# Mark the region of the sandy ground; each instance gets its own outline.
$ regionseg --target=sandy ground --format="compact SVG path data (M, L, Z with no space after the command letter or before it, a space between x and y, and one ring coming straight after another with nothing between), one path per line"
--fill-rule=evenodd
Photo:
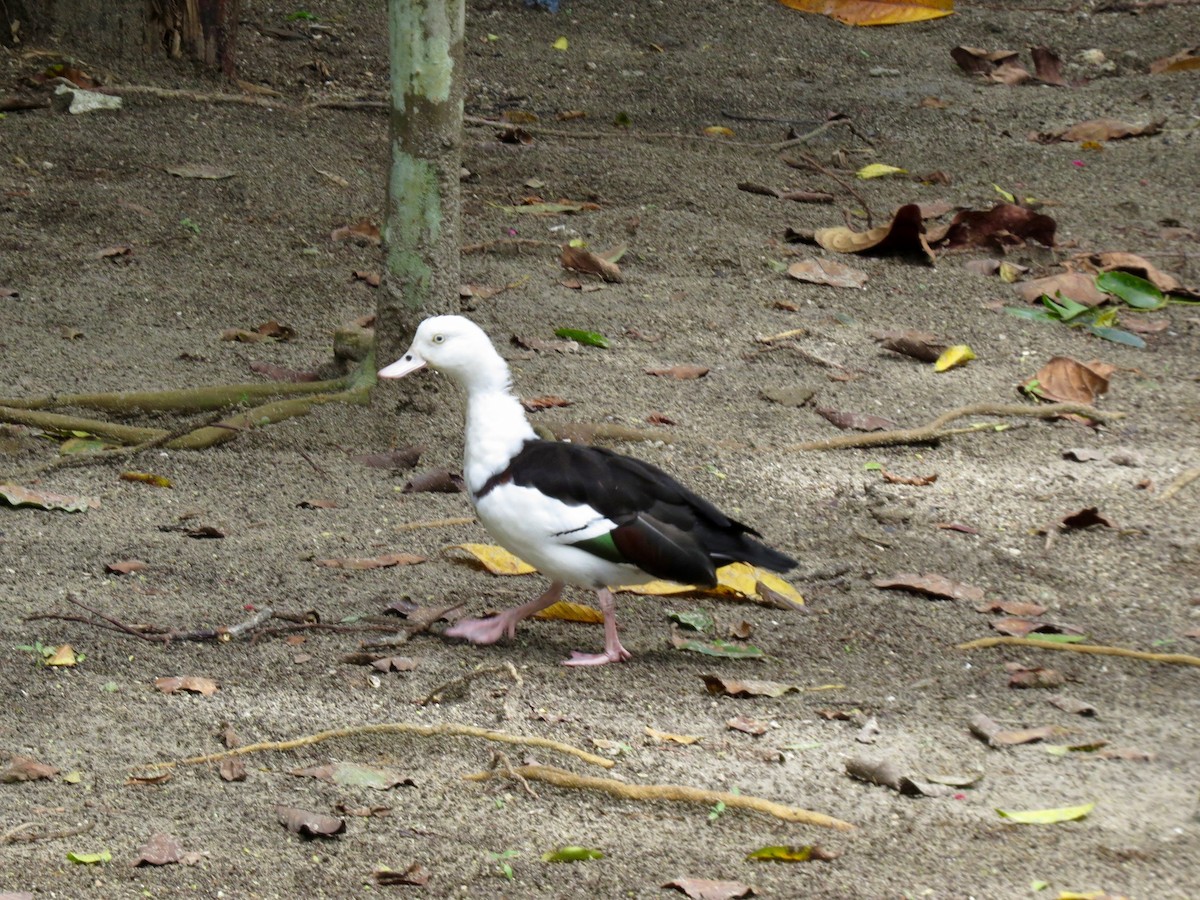
M600 647L598 627L533 621L510 643L479 649L420 633L401 649L416 668L386 675L346 661L390 601L464 605L474 615L540 592L540 577L496 578L443 552L445 545L488 540L479 525L403 526L471 514L463 494L400 493L410 474L363 466L353 455L424 443L420 469L460 464L461 397L435 375L380 389L372 407L333 405L200 453L153 451L136 460L46 470L37 488L100 498L102 506L79 515L0 506L0 749L57 767L51 779L0 785L0 889L50 897L330 897L420 891L433 896L663 896L662 883L681 876L738 881L772 897L1052 897L1071 889L1150 899L1200 896L1198 676L1194 667L1012 647L962 652L956 644L993 633L984 602L1034 602L1096 643L1154 652L1196 653L1200 610L1200 489L1160 499L1171 481L1200 462L1200 312L1177 304L1149 316L1167 324L1140 350L1003 314L1013 288L963 266L987 251L942 256L934 268L908 257L842 258L870 276L862 291L798 284L769 265L827 253L783 244L783 231L836 225L865 201L880 222L900 203L939 201L986 210L1000 188L1038 200L1058 224L1058 249L1016 248L1008 257L1041 273L1077 252L1140 252L1188 285L1200 284L1197 74L1147 75L1150 61L1183 49L1200 28L1195 4L1126 13L968 8L936 24L854 30L771 3L569 1L557 16L494 0L468 9L468 113L534 112L530 145L498 144L493 129L470 127L465 142L465 243L521 238L546 243L465 255L463 281L510 290L464 304L512 360L518 392L570 399L536 420L646 426L649 415L668 415L671 441L618 446L674 473L802 561L789 578L808 600L802 613L706 596L621 599L620 619L632 662L584 671L559 666L571 649ZM303 107L306 100L382 91L387 57L380 3L309 3L322 29L290 42L272 35L293 8L246 2L240 75L284 95L272 109L128 95L122 112L74 117L42 109L0 120L0 287L0 391L4 397L241 383L255 360L308 371L328 363L333 328L372 311L376 291L352 273L381 270L379 249L329 239L335 227L381 218L387 139L379 111ZM462 723L617 753L611 772L535 747L509 747L507 755L636 783L675 783L765 797L853 822L846 834L734 809L626 800L582 790L461 780L492 765L493 745L472 738L373 735L247 758L248 779L226 783L213 765L182 769L158 786L126 783L136 765L218 751L223 722L248 743L376 722ZM1014 389L1057 354L1119 366L1102 409L1127 415L1095 430L1072 421L1003 420L1011 429L959 435L938 444L804 453L788 446L841 433L812 409L769 402L763 392L810 388L818 405L917 425L963 403L1019 401ZM80 614L67 596L122 622L188 630L240 623L262 607L353 627L164 645L77 621L30 617ZM1073 87L987 85L958 71L951 47L1027 50L1033 40L1057 50ZM716 659L672 648L670 610L713 613L721 632L744 620L764 659ZM600 249L626 243L625 282L586 292L563 286L556 245L575 236ZM918 328L973 347L977 360L947 373L876 347L872 330ZM919 799L848 777L847 758L889 758L907 775L980 775L974 786ZM1051 744L1107 742L1120 758L1048 753L1042 743L992 750L967 731L977 713L1010 728L1062 726ZM1102 116L1165 123L1160 134L1093 147L1029 142L1027 135ZM139 69L82 54L82 67L115 80L207 92L224 89L182 65ZM344 835L307 842L277 824L277 803L320 812L388 806L390 815L348 816ZM384 792L288 775L331 760L387 767L413 783ZM936 573L982 589L986 600L936 600L871 584L899 572ZM861 195L818 173L785 167L771 143L816 127L832 112L849 117L800 146ZM55 442L6 430L0 472L9 479L55 459ZM510 336L547 340L564 325L610 335L610 350L522 353ZM709 696L701 675L782 681L802 689L774 699ZM200 857L194 866L132 867L145 840L162 831ZM1057 825L1011 825L995 812L1096 804L1086 819ZM818 843L837 858L784 865L745 861L758 847ZM537 217L501 209L532 194L598 204L580 215ZM347 572L316 565L315 559L424 554L420 565ZM1055 668L1066 680L1057 690L1009 688L1006 662ZM852 178L869 161L949 175L950 184ZM834 192L833 205L793 203L737 190L738 182ZM1038 528L1093 505L1114 525L1064 532L1049 544ZM219 336L274 319L295 330L292 341L241 345ZM419 863L430 873L425 889L374 886L371 870ZM154 679L171 674L215 679L214 695L160 693ZM43 667L24 647L38 642L86 654L75 668ZM44 68L46 58L3 54L5 90ZM502 668L427 706L413 702L479 666ZM552 865L541 854L567 844L603 850L602 860ZM228 167L231 179L176 178L165 169L183 164ZM645 368L708 366L701 380L652 378ZM1095 717L1072 715L1047 702L1057 692L1092 704ZM938 475L930 486L885 483L869 462L906 476ZM169 490L118 479L132 467L171 479ZM111 576L105 564L135 558L149 564L140 574ZM739 714L768 725L757 738L726 726ZM755 338L801 328L791 345L768 349ZM67 853L111 852L104 865L72 865ZM687 746L648 737L646 728L702 738ZM220 529L220 540L186 536L198 524ZM1063 459L1068 447L1096 451L1088 463ZM869 718L879 725L872 745L856 740ZM703 138L712 125L733 129L733 138Z

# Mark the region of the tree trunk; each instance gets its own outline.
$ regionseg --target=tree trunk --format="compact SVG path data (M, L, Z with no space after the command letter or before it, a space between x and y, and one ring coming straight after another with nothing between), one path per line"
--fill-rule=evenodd
M382 365L394 360L405 350L415 324L426 315L453 310L459 289L461 143L462 139L464 0L388 0L391 102L390 121L391 162L383 233L386 253L387 289L380 294L377 311L377 361Z
M85 59L100 54L110 59L150 56L191 57L232 77L236 67L236 35L240 0L74 0L0 0L0 10L5 20L0 32L6 42L13 38L12 21L21 22L16 37L23 42L48 37Z

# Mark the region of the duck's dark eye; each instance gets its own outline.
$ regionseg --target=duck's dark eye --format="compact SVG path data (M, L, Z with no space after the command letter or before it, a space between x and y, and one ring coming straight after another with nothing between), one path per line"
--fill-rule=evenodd
M444 334L437 334L432 337L433 342L439 344L444 342L445 338Z

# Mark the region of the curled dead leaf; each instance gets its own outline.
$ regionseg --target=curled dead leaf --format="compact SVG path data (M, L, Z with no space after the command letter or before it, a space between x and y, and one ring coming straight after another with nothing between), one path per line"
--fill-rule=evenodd
M623 281L623 276L618 265L601 255L567 244L562 247L560 259L562 266L566 269L584 274L590 274L598 276L604 281L612 283L618 283Z
M814 407L815 412L839 428L857 430L866 432L886 430L896 428L897 424L891 420L882 417L861 413L841 411L825 407Z
M677 380L693 380L703 377L709 373L710 368L698 365L678 365L664 368L644 368L645 373L654 376L667 377Z
M1108 374L1103 368L1105 364L1094 361L1084 364L1072 358L1058 356L1050 359L1021 390L1034 397L1055 402L1070 402L1092 404L1108 392L1109 385Z
M460 474L445 468L436 468L423 471L415 475L405 483L401 492L405 494L424 492L445 493L461 493L465 491L465 482Z
M207 697L216 693L219 688L217 682L210 678L197 676L170 676L155 678L154 685L157 690L164 693L189 692L198 693Z
M1020 730L1007 730L986 715L977 714L969 721L969 728L972 734L993 748L1017 745L1045 740L1066 734L1068 730L1059 726L1049 725Z
M345 819L321 814L298 808L281 805L276 805L276 813L278 821L293 833L309 838L335 836L344 832L346 827Z
M931 266L935 261L934 253L927 242L920 207L916 204L908 204L897 209L890 223L864 232L856 232L845 226L817 229L813 236L816 242L825 249L843 253L893 253L921 255Z
M938 599L965 600L978 603L983 600L984 593L983 589L967 584L956 582L941 575L930 573L924 574L900 573L893 576L873 579L872 583L875 587L883 589L901 589L923 594Z
M834 260L810 259L793 262L787 269L788 276L798 281L844 288L862 288L868 278L867 273L860 270L853 269Z

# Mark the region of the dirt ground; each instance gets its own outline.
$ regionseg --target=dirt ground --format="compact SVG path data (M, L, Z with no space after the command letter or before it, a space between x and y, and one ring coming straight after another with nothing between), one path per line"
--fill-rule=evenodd
M836 225L861 203L825 175L786 167L770 144L844 114L800 148L841 174L880 220L907 201L990 208L1000 188L1039 200L1058 224L1058 249L1018 248L1008 257L1041 273L1080 251L1137 251L1190 286L1200 284L1200 143L1197 74L1147 75L1150 61L1181 50L1200 29L1195 3L1114 14L1085 1L1070 12L974 7L932 24L856 30L764 0L750 4L568 0L557 16L507 0L478 0L467 10L467 113L534 112L530 145L498 144L493 128L469 127L465 140L464 243L520 238L546 243L464 255L463 281L511 289L466 306L512 360L518 393L570 399L536 420L646 425L652 413L669 416L671 441L619 446L674 473L801 561L789 578L808 600L803 613L705 596L622 598L618 615L632 662L579 671L558 665L570 650L600 647L598 627L535 620L512 642L480 649L421 633L402 648L416 668L386 675L345 661L368 635L348 630L161 645L82 622L30 617L80 614L67 595L121 622L187 630L239 623L261 607L359 626L401 597L426 605L460 602L474 615L541 591L540 577L497 578L442 552L447 544L488 541L479 525L403 526L470 515L464 494L400 493L410 473L366 467L351 456L424 443L420 468L460 465L462 398L432 374L378 389L374 407L332 405L200 453L153 451L136 461L49 469L37 487L103 501L81 515L0 506L0 749L56 766L59 777L0 786L0 890L50 897L341 897L418 891L433 896L652 897L677 876L740 881L767 897L1055 897L1065 890L1162 899L1200 896L1200 704L1195 667L1016 647L961 651L956 644L995 633L978 600L936 600L871 584L897 572L937 573L984 590L986 601L1033 601L1098 644L1194 655L1200 616L1200 491L1194 482L1163 502L1166 487L1200 460L1200 311L1176 303L1150 317L1168 323L1139 350L1001 312L1013 289L963 266L987 251L942 256L935 268L901 256L842 258L870 275L862 291L803 285L769 265L827 253L783 244L783 231ZM20 293L0 298L0 396L180 387L249 381L254 360L309 371L329 361L332 330L372 310L376 291L352 273L381 270L379 249L329 239L335 227L382 218L388 135L381 111L304 106L317 98L379 95L388 59L381 3L312 1L317 28L287 20L294 7L247 0L241 34L240 77L283 94L272 109L129 94L120 113L11 112L0 124L0 285ZM247 757L248 779L226 783L213 765L180 769L158 786L126 783L138 764L218 751L223 722L247 742L390 721L468 724L618 752L609 773L553 752L512 746L507 755L642 784L675 783L764 797L851 821L852 834L791 824L751 811L626 800L587 791L461 779L491 765L494 746L477 739L374 735ZM917 425L967 402L1019 402L1015 389L1055 354L1117 365L1103 410L1127 415L1100 427L1023 419L932 445L801 453L788 445L841 433L812 409L769 402L763 391L811 388L816 404ZM1023 51L1035 40L1060 52L1071 87L987 85L960 72L948 53L956 44ZM673 649L668 612L703 608L726 628L746 620L762 660L719 659ZM623 282L586 292L563 287L556 244L575 236L600 249L627 242ZM978 359L947 373L876 347L872 330L922 328L973 348ZM981 775L975 786L919 799L848 777L846 759L889 758L908 775ZM1093 147L1029 142L1027 135L1102 116L1165 123L1160 134ZM183 64L138 68L74 50L86 70L122 82L213 93L227 88ZM1056 725L1069 730L1051 744L1107 742L1118 758L1025 745L991 750L967 730L977 713L1012 729ZM277 803L321 812L386 805L390 815L349 816L341 837L304 841L276 822ZM288 775L333 759L388 767L413 783L383 792ZM59 447L27 431L6 430L0 477L50 463ZM511 335L548 340L563 325L610 335L612 349L523 354ZM802 689L774 699L709 696L700 675L785 681ZM173 833L197 864L133 868L141 844L157 832ZM1096 803L1086 819L1055 825L1012 825L995 811L1053 808ZM833 860L778 864L745 861L758 847L815 843L839 855ZM597 203L579 215L537 217L501 209L531 194ZM1009 688L1006 662L1053 667L1067 679L1059 690ZM739 181L834 192L833 205L798 204L737 190ZM296 330L293 341L253 344L221 341L221 332L273 319ZM949 185L851 177L869 161L950 175ZM342 572L315 559L424 554L421 565ZM1066 531L1049 544L1040 527L1093 505L1115 526ZM425 707L413 702L477 667L509 664L521 675L491 674ZM53 60L3 53L2 89L9 90ZM155 678L204 675L220 684L214 695L160 693ZM375 886L373 868L426 867L426 888ZM22 647L38 642L86 654L75 668L42 666ZM602 860L553 865L540 856L565 844L601 849ZM184 163L232 168L228 180L179 179L164 170ZM643 370L683 363L711 368L699 381L651 377ZM1057 692L1094 705L1094 718L1070 714L1047 702ZM118 479L129 466L170 478L169 490ZM906 476L938 475L930 486L885 483L871 462ZM111 576L105 564L132 558L149 564L140 574ZM739 714L769 725L757 738L726 726ZM801 328L791 345L769 350L755 338ZM689 746L652 739L646 728L702 738ZM107 851L108 864L72 865L66 854ZM223 539L191 539L179 524L219 528ZM1064 460L1068 447L1097 451L1091 462ZM869 718L879 726L872 745L856 740ZM701 136L712 125L733 129L732 139Z

